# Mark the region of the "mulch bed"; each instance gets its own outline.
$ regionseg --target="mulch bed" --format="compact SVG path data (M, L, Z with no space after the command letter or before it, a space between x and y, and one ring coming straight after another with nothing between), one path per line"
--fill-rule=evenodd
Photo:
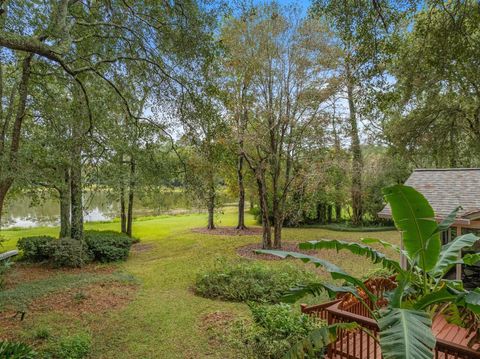
M81 318L88 314L98 314L100 319L102 314L123 308L134 299L138 286L131 284L127 284L115 282L108 282L106 283L98 283L79 288L75 288L62 291L58 291L36 299L28 306L23 321L21 319L21 314L11 310L0 312L0 339L15 339L18 331L22 325L32 323L38 315L49 312L54 312L62 314L66 320L72 320Z
M7 273L5 277L5 289L8 289L22 283L46 279L60 274L78 274L83 273L106 274L112 274L116 269L116 267L111 265L104 265L93 263L81 268L55 268L46 264L38 263L33 264L27 263L17 262Z
M44 312L51 312L49 311L59 312L75 316L79 316L90 313L104 313L123 308L132 300L137 289L136 285L114 282L98 283L80 288L76 288L60 292L53 293L33 301L29 306L29 313Z
M194 228L193 227L192 232L204 234L214 235L233 236L245 236L258 235L262 234L262 228L258 227L250 227L246 229L242 230L237 229L234 227L218 227L212 230L204 227Z
M260 243L253 243L255 244L250 244L236 248L237 255L250 259L275 260L283 260L284 258L268 254L258 254L254 252L255 250L262 249ZM291 251L298 252L311 255L317 251L315 250L300 250L298 247L298 243L292 242L283 242L281 250L286 251Z

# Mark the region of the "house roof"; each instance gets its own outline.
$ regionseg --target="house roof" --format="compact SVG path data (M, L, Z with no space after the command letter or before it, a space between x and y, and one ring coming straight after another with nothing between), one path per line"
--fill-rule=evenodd
M457 213L457 218L468 223L472 220L480 218L480 168L459 168L457 169L416 169L407 180L405 184L414 188L425 196L433 208L436 216L439 219L446 217L450 212L458 206L463 208ZM391 218L391 210L388 204L378 215L382 218Z

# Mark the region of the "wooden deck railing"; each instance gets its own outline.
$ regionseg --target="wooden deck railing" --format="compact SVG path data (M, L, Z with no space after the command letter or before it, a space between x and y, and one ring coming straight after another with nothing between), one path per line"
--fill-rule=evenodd
M337 341L333 344L329 346L327 357L330 359L382 359L380 347L378 341L378 334L379 330L377 322L373 319L369 317L369 312L360 308L361 304L357 303L342 309L342 299L312 306L302 305L302 312L324 321L329 324L357 322L361 328L351 331L341 331ZM465 346L439 338L438 337L434 353L434 359L480 359L480 353Z

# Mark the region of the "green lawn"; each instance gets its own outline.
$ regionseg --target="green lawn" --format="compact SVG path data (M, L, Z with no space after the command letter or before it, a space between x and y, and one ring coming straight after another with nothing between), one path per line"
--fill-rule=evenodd
M245 316L248 312L247 305L210 300L195 296L190 290L196 274L212 264L219 257L236 257L235 248L245 244L259 242L259 236L230 237L192 233L189 228L204 226L206 222L205 214L188 215L155 217L136 221L134 227L134 235L141 239L142 243L152 245L149 250L132 253L127 262L118 265L118 271L133 275L140 285L134 299L125 309L92 314L85 313L72 319L63 318L54 312L41 313L34 317L27 315L20 329L20 339L35 343L32 337L38 328L48 327L58 336L83 331L89 332L93 338L93 358L227 358L232 357L227 348L210 346L208 334L202 326L202 317L217 310ZM326 238L331 239L357 240L363 237L374 237L398 243L399 237L398 232L356 233L346 233L314 228L302 229L284 229L284 239L298 241ZM360 276L373 269L369 262L343 253L337 254L331 251L321 251L319 255ZM57 234L57 228L36 228L21 230L1 231L6 240L6 249L13 248L17 239L24 236L43 234ZM235 224L236 216L232 209L227 209L218 219L223 227ZM119 223L86 224L88 229L118 229ZM253 226L253 217L247 216L248 224ZM280 265L280 261L268 261L272 265ZM0 337L5 334L5 328L0 328ZM304 264L291 261L300 267ZM320 277L325 274L318 270Z

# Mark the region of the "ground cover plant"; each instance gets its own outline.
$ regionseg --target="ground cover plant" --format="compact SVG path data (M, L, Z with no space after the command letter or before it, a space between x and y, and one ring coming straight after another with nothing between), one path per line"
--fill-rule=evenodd
M207 298L226 300L230 301L245 302L252 301L266 303L277 303L285 292L289 289L301 283L311 283L316 280L315 275L291 265L284 265L280 267L272 268L266 264L244 260L230 261L223 259L217 260L214 266L204 272L199 273L196 279L195 286L195 292L200 295Z
M282 303L283 304L267 305L250 304L250 308L252 316L252 320L239 320L232 326L232 330L229 334L231 343L238 348L244 358L257 358L280 359L298 342L305 339L312 331L326 326L326 322L316 321L307 315L301 314L298 310L293 310L290 305ZM311 358L319 357L323 350L321 347Z

